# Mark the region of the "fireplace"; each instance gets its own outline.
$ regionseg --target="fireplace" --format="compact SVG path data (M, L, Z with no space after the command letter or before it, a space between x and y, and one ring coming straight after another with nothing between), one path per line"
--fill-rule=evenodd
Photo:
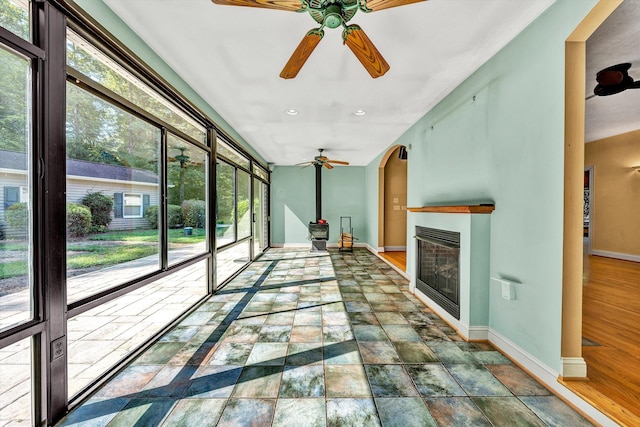
M460 291L459 268L460 242L460 233L420 226L416 226L416 288L439 305L456 319L460 320Z

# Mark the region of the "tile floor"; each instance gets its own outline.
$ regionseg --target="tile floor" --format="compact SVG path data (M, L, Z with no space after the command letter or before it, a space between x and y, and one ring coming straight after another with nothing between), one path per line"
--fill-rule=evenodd
M388 265L363 249L349 253L311 253L307 250L272 249L155 344L62 421L59 426L322 426L585 426L591 424L487 344L465 343L436 315L407 292L407 282Z

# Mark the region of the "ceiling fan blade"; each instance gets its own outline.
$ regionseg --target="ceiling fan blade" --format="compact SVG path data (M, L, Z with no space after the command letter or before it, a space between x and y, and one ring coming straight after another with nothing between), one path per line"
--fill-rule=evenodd
M358 25L351 25L346 27L343 33L343 40L373 78L377 78L385 74L391 68L374 45Z
M310 165L314 163L313 161L305 161L307 162L303 162L295 164L295 166Z
M368 0L366 3L366 7L371 10L374 11L396 7L424 1L427 0Z
M323 166L328 169L332 169L335 167L331 165L332 164L327 163L323 163Z
M302 40L290 58L280 74L280 77L287 79L295 78L298 73L313 51L324 36L324 31L320 29L315 29L308 32Z
M253 7L292 11L297 11L302 9L302 3L298 0L212 0L213 3L220 5L238 6Z
M343 165L349 165L349 162L345 161L329 159L325 161L332 163Z

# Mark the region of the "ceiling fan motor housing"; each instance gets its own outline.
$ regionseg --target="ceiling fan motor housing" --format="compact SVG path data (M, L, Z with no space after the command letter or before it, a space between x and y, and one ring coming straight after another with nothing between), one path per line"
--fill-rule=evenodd
M342 9L340 5L334 4L330 4L325 10L324 17L323 21L324 25L332 29L341 26L343 21L342 16Z

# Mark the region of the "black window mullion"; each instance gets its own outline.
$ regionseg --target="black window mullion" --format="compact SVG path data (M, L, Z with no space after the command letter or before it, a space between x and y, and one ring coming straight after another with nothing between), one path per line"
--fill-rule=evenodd
M158 226L160 245L159 251L161 259L161 270L165 271L168 267L168 194L168 134L167 129L163 127L161 130L160 157L159 168L161 194L159 199Z
M217 238L216 227L217 197L217 170L216 142L216 133L215 129L210 127L207 132L208 145L212 148L208 158L209 163L207 180L208 186L208 212L207 235L207 248L212 254L207 263L207 283L209 295L217 290L217 281L215 271L217 264L216 258L217 254L216 243Z
M66 180L58 178L66 175L66 156L65 137L66 109L60 107L66 105L66 23L65 16L48 2L34 2L34 15L37 20L35 35L38 45L45 50L45 60L42 68L42 99L37 101L38 117L40 129L38 147L43 170L38 176L42 206L36 214L42 220L36 223L42 227L38 232L39 245L37 249L42 261L42 283L38 284L42 289L44 316L47 325L39 346L43 366L42 383L42 413L48 424L53 424L65 415L68 403L67 370L67 347L66 334L67 330L66 263Z

